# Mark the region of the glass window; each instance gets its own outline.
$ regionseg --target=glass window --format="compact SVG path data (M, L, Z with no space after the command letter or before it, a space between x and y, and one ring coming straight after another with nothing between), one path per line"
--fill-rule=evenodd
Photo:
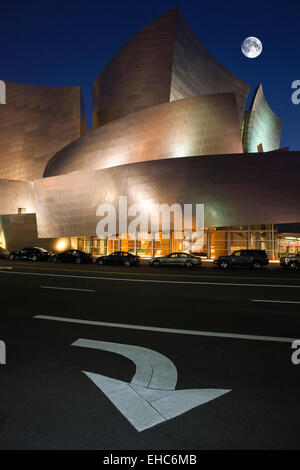
M242 251L241 253L241 251L237 251L233 253L233 256L241 256Z

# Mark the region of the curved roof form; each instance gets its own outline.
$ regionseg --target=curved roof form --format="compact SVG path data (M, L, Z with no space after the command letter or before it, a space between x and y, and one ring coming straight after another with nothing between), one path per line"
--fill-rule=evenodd
M245 152L255 152L262 151L266 152L279 149L280 145L282 126L282 121L271 109L264 95L262 84L260 84L255 91L250 110L245 113L245 117L243 134L243 144Z
M231 93L205 95L158 105L116 120L106 125L89 132L57 153L49 162L44 173L44 177L60 175L89 168L94 170L143 161L191 156L242 152L238 114L235 95Z
M230 92L235 94L237 102L239 116L241 123L249 90L249 86L243 82L222 66L201 44L188 25L177 6L159 17L144 28L126 43L105 66L93 85L93 112L94 128L101 126L121 117L160 104L180 99L207 94L223 93Z
M41 177L50 158L60 149L82 135L86 130L83 113L83 107L80 87L48 87L28 85L5 81L6 87L6 105L0 105L0 178L4 179L29 181Z

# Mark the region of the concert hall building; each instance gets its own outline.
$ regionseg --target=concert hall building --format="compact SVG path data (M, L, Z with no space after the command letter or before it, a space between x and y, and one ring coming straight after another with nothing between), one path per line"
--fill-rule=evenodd
M73 247L98 255L120 249L137 253L145 257L176 251L187 251L190 245L183 234L174 233L166 240L160 231L159 239L144 235L134 240L119 232L114 239L99 239L95 233L99 218L96 214L97 207L104 202L118 206L119 196L127 196L129 205L135 202L178 204L205 204L205 232L203 253L208 259L243 248L267 249L270 259L276 259L282 254L300 252L300 152L280 148L282 123L268 103L261 83L253 93L250 108L246 109L250 87L213 58L200 42L184 19L178 8L174 8L147 25L124 45L107 64L93 84L93 129L88 130L80 87L49 87L26 85L6 81L6 104L0 104L0 245L12 250L28 246L40 246L56 252Z

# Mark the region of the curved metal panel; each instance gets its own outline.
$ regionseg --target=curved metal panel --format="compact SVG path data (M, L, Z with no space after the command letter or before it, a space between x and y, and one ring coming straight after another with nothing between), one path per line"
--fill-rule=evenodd
M128 204L148 200L166 204L205 203L205 225L217 227L231 225L265 224L298 222L300 218L300 194L298 189L300 182L300 152L274 152L264 155L243 154L237 155L223 155L204 157L192 157L144 162L94 171L83 171L55 177L37 180L34 184L36 196L38 229L39 237L95 236L97 223L96 210L100 203L110 203L118 207L118 196L128 196Z
M208 94L231 92L235 94L238 106L238 111L241 122L249 90L249 86L243 82L219 64L201 44L188 25L176 6L153 21L126 43L108 63L94 83L93 92L94 128L101 126L121 117L149 107L170 101Z
M142 161L190 156L242 152L239 123L235 97L232 93L221 94L201 96L155 106L122 118L92 131L63 149L51 159L44 173L45 177L59 175L89 168L93 170Z
M267 102L263 92L263 88L261 84L256 90L249 112L248 110L245 116L243 135L243 143L246 152L255 152L262 151L266 152L279 149L282 129L282 122L278 116L274 113Z
M107 64L93 84L93 118L94 128L98 127L111 121L143 109L169 101L171 81L173 49L177 14L177 7L162 15L144 28L126 43Z
M44 87L20 84L6 81L6 104L0 106L0 178L15 180L31 180L42 177L45 167L51 157L60 149L81 135L81 115L82 108L80 87Z
M206 49L200 42L187 23L182 15L178 14L177 19L175 39L170 101L194 96L215 93L233 92L236 97L239 116L241 123L250 87L238 78L218 62Z

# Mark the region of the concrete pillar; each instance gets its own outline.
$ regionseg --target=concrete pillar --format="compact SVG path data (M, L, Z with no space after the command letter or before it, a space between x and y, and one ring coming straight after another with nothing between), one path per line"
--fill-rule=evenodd
M227 234L227 255L230 255L231 249L231 233L228 229Z

